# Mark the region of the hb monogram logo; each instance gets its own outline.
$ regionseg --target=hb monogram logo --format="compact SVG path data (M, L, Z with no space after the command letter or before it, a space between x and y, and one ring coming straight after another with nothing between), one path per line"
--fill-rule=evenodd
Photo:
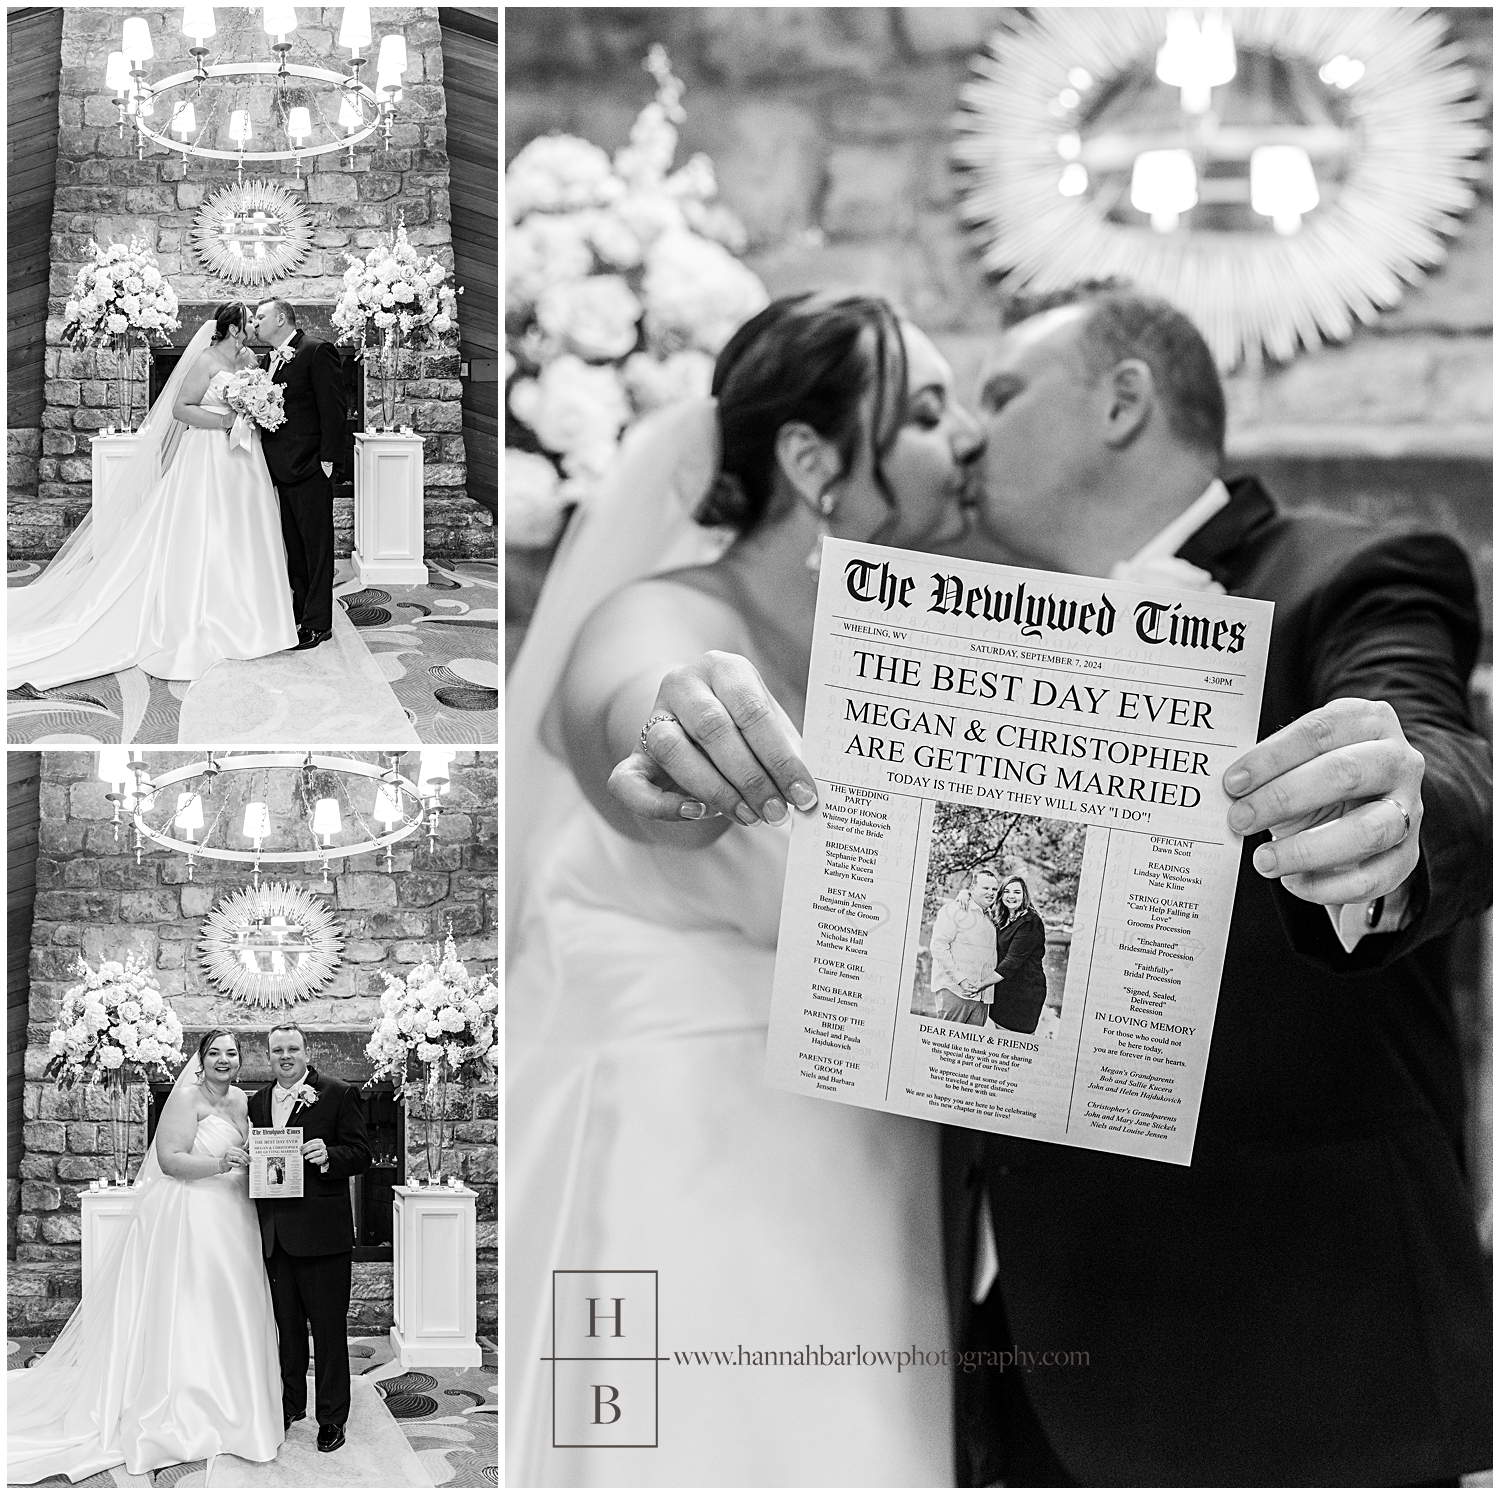
M553 1273L552 1327L553 1411L553 1447L657 1447L657 1273L653 1270L558 1270Z

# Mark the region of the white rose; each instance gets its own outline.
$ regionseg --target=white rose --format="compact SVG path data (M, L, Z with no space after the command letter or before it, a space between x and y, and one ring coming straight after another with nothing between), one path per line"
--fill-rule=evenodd
M123 1022L118 1025L115 1034L116 1041L128 1050L134 1047L139 1038L139 1033L135 1025L129 1022Z
M576 213L565 215L534 214L506 232L506 307L512 311L526 311L549 285L582 279L591 273L595 257L590 241L591 214Z
M143 289L143 283L139 275L132 274L125 279L125 290L132 295L138 295Z
M630 408L617 372L610 366L590 366L572 354L562 355L549 364L536 380L517 381L511 388L510 405L514 414L530 426L546 449L563 454L611 445L630 417Z
M99 1049L98 1060L103 1067L112 1070L117 1069L124 1063L125 1055L121 1049L112 1045L104 1045Z
M668 348L691 346L715 355L739 326L766 305L769 298L760 280L720 245L687 232L666 234L650 248L642 290L647 304L647 328L654 340Z
M621 359L634 348L638 338L638 325L644 308L621 276L596 275L573 282L549 286L538 299L536 313L539 327L585 359Z
M635 230L613 211L599 211L593 215L589 230L589 240L601 260L622 269L634 268L640 264L643 256L643 246Z
M592 142L562 133L535 138L517 154L506 170L506 205L509 221L516 222L536 208L553 211L607 204L623 190L615 176L608 155Z
M112 333L118 334L127 331L129 324L127 317L117 313L109 316L106 323L108 330Z
M505 541L507 548L519 550L546 548L555 540L565 514L565 505L559 494L560 478L552 463L540 455L507 447L505 451Z
M630 355L623 367L624 382L637 412L643 414L680 400L707 397L711 388L714 360L705 353L689 348L661 360L643 352Z
M663 191L636 191L621 199L612 209L625 227L635 234L640 243L648 249L662 235L685 230L685 220L682 207L678 200Z
M120 1004L119 1016L127 1022L135 1023L140 1017L142 1010L141 1004L133 999L128 999Z
M445 314L439 314L433 317L431 325L434 331L440 333L445 333L453 327L453 320Z

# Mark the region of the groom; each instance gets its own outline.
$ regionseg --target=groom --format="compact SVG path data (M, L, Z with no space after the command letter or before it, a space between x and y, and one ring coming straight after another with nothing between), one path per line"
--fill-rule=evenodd
M309 1324L314 1344L319 1451L331 1452L343 1445L350 1403L347 1325L354 1232L347 1180L372 1166L357 1087L309 1067L305 1036L294 1022L272 1028L267 1041L276 1082L258 1091L248 1103L253 1127L299 1127L303 1130L304 1185L301 1199L258 1200L263 1245L279 1339L285 1428L305 1416Z
M338 357L332 345L309 337L297 327L295 311L287 301L275 298L261 302L256 311L254 325L257 339L272 346L267 365L273 382L283 386L286 421L276 430L262 433L262 450L278 494L299 649L313 648L332 637L334 546L332 475L342 458L345 406Z

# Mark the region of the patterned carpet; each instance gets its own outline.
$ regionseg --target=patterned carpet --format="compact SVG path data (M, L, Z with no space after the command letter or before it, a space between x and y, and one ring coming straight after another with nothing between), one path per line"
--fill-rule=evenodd
M428 582L422 586L360 588L347 561L340 561L335 583L336 597L421 743L471 745L494 742L498 735L498 567L495 561L428 562ZM89 746L106 743L175 744L180 740L181 710L190 682L157 680L135 669L37 692L26 687L8 692L8 742L19 746ZM13 561L8 568L8 585L26 585L39 573L36 562Z
M446 1368L395 1370L388 1336L350 1337L351 1372L374 1384L390 1414L436 1488L495 1488L498 1480L498 1408L497 1359L494 1341L481 1337L485 1366L464 1370ZM132 1478L121 1468L82 1479L77 1485L114 1488L122 1484L203 1487L207 1463L201 1460L160 1469L148 1477ZM52 1343L49 1339L8 1339L7 1370L27 1366ZM70 1485L63 1476L46 1478L30 1488Z

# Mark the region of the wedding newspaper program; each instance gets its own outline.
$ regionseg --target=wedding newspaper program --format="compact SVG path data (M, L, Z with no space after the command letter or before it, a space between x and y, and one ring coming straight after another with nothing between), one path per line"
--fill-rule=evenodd
M250 1194L251 1199L290 1199L303 1197L303 1162L302 1151L303 1129L299 1127L265 1128L251 1127L248 1147Z
M1255 742L1273 605L1253 599L1026 570L831 539L824 542L804 731L804 758L818 779L819 806L794 824L780 926L766 1080L802 1094L1030 1138L1184 1164L1190 1163L1241 850L1228 824L1222 772Z

